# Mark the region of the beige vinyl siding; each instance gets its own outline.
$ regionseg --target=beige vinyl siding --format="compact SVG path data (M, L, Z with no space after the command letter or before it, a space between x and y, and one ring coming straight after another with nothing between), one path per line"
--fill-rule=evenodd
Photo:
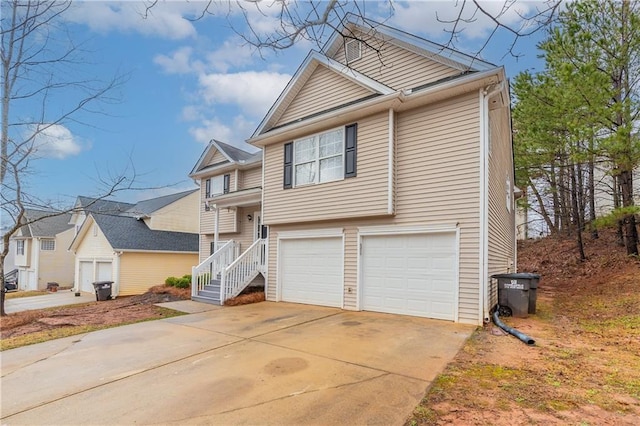
M156 212L152 213L152 217L148 220L147 224L151 229L158 230L182 232L195 233L199 232L199 192L194 192L164 207Z
M45 250L40 250L39 256L38 275L38 288L45 289L48 282L56 282L62 286L72 286L74 278L74 269L75 259L73 253L67 250L75 235L74 227L68 230L57 234L55 238L55 248L53 251Z
M461 71L422 56L402 48L390 42L380 44L380 52L363 44L362 58L354 61L349 64L351 68L390 87L395 90L409 89L461 73ZM345 64L344 46L332 58ZM373 46L377 48L377 40Z
M489 158L488 177L488 207L489 211L488 230L488 276L498 273L515 272L515 214L513 204L511 207L511 211L507 210L507 179L509 179L512 190L514 186L513 169L513 161L509 129L508 114L505 107L490 111L489 115L491 142L491 154ZM489 291L488 307L491 308L497 304L497 287L494 282Z
M244 170L241 172L242 180L241 184L239 185L239 189L246 189L257 188L262 186L262 168L260 167Z
M356 217L387 215L388 188L388 113L383 113L358 120L357 177L331 182L297 187L290 189L283 189L283 167L284 143L272 145L265 148L264 218L264 223L269 225L283 223L312 221Z
M215 212L213 208L207 211L205 207L206 196L206 177L201 179L199 211L200 209L199 230L201 234L209 234L214 232L215 224ZM223 208L219 210L219 232L238 232L235 225L236 217L236 212L230 209ZM235 173L230 173L230 186L232 189L235 182ZM209 200L210 204L215 204L215 198Z
M219 151L217 149L211 158L207 163L209 164L207 165L212 165L230 161Z
M108 258L112 257L114 253L113 249L101 229L93 222L90 227L84 235L78 246L76 253L76 258L85 258L104 257ZM96 230L95 235L94 234L94 229Z
M192 266L196 265L198 260L198 255L194 253L146 253L128 252L121 255L120 260L120 275L119 279L120 285L119 296L125 296L145 293L151 287L157 285L164 284L166 278L170 276L175 276L179 277L185 275L190 274Z
M474 93L398 114L396 135L397 189L396 213L394 217L371 219L344 219L305 224L299 223L291 225L276 224L269 227L269 271L268 298L275 301L277 280L277 237L279 232L339 227L345 230L345 255L344 268L345 286L344 303L345 309L355 309L357 297L357 228L363 226L393 225L410 226L448 225L457 224L460 229L459 300L458 310L460 322L477 324L479 315L479 260L479 135L478 94ZM305 212L295 209L296 203L290 203L293 210L288 218L290 223L297 222L300 216L307 218ZM342 211L342 205L328 203L334 210ZM366 204L362 200L358 206L366 210ZM386 177L386 168L377 163L378 168L383 169ZM359 156L358 174L362 163ZM278 175L281 180L281 172L278 166ZM349 191L352 197L358 193ZM265 208L270 205L265 200ZM270 165L267 159L267 171Z
M371 91L328 68L319 64L304 86L292 101L285 112L279 119L277 125L288 123L306 116L338 106L371 95Z

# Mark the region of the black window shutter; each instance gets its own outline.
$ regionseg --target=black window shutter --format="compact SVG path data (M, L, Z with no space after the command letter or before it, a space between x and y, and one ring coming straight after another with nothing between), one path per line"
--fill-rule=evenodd
M211 180L207 178L206 183L205 198L209 198L210 197L211 185Z
M223 193L225 194L229 193L230 189L230 176L229 174L225 174L223 178Z
M289 142L284 145L284 171L283 188L285 189L292 188L292 183L293 161L293 142Z
M215 243L212 241L210 244L210 255L212 255L215 251Z
M355 177L357 173L357 123L353 124L345 127L345 178Z

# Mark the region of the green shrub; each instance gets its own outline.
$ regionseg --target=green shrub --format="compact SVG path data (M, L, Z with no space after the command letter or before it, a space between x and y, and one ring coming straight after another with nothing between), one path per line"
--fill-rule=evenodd
M171 286L178 288L187 288L190 286L191 282L191 275L183 275L185 276L179 278L177 277L170 277L166 278L165 283L166 285Z

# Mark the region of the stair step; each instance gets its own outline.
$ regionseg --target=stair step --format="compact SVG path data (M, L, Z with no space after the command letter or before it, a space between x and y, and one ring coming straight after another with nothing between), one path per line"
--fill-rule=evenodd
M198 296L211 298L219 300L220 298L220 293L221 292L217 291L202 290L198 292Z
M196 296L192 296L191 299L192 300L198 302L210 304L215 305L221 305L219 299L215 300L205 297Z

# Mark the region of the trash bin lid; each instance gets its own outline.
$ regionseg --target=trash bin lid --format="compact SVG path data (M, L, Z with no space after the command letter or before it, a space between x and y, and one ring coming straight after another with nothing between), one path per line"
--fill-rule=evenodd
M92 284L95 288L95 286L104 285L109 285L113 284L113 281L96 281L98 282L93 282Z
M502 273L498 274L495 274L490 277L492 278L496 278L517 279L539 279L540 275L539 274L531 273Z

